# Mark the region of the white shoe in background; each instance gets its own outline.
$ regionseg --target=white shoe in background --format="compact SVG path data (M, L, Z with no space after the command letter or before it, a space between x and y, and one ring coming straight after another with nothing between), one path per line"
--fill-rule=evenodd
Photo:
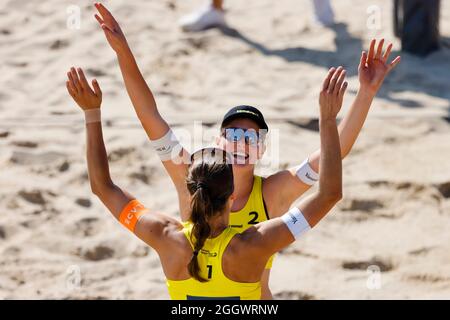
M190 14L182 18L179 23L181 28L185 31L194 32L201 31L213 27L217 27L226 26L224 10L219 10L215 8L211 5L206 5L208 6L203 7L197 11Z
M321 26L328 27L332 26L334 23L334 13L330 3L330 0L313 0L314 14L314 20L316 24Z

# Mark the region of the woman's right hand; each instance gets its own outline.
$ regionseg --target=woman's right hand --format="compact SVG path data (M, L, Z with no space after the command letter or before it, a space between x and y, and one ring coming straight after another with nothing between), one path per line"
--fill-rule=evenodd
M110 12L106 8L103 4L99 3L95 3L95 6L98 11L100 15L96 14L95 13L95 17L99 23L102 28L104 32L108 42L114 51L119 54L129 49L128 44L124 34L121 29L118 23Z
M92 109L100 108L102 100L102 93L98 83L96 79L92 80L93 91L87 81L83 71L81 68L77 68L77 71L73 66L70 71L67 73L68 79L66 82L66 86L69 93L74 100L84 111Z
M320 108L320 120L326 120L330 119L335 120L342 106L344 96L348 83L344 81L346 73L346 70L341 67L335 68L334 67L330 69L326 78L324 81L319 100Z

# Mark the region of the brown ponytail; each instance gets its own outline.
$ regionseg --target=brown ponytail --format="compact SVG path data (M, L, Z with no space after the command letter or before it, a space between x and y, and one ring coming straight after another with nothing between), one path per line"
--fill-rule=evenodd
M194 161L189 170L187 181L187 187L191 195L191 217L190 219L193 224L192 235L192 240L194 244L194 250L192 258L188 265L188 270L190 275L197 280L201 282L208 281L200 276L200 268L197 257L200 254L205 242L211 234L211 229L209 221L213 217L222 213L229 198L233 191L233 176L231 164L224 163L223 159L213 153L206 157L202 157L201 161Z

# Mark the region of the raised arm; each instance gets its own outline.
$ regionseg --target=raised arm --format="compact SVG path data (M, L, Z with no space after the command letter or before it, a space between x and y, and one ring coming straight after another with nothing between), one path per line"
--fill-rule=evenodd
M292 209L280 218L276 218L259 224L243 233L243 237L248 243L248 251L263 260L296 240L294 236L298 236L306 230L316 225L333 207L342 197L342 163L338 132L336 122L336 117L341 107L343 98L347 85L342 74L338 77L332 74L327 76L322 88L320 96L320 116L319 125L320 131L321 151L320 164L322 169L319 176L319 188L316 192L301 202L298 207Z
M179 144L175 137L171 132L168 124L159 113L154 97L150 89L141 73L123 32L116 20L103 4L97 3L95 5L99 13L95 15L96 18L103 30L109 44L116 53L127 92L131 100L137 115L156 151L160 154L163 165L170 176L177 190L179 198L181 214L183 221L188 219L189 205L188 194L185 183L185 179L187 172L187 164L183 159L189 159L188 152ZM166 155L161 156L161 151L169 151Z
M401 59L398 55L393 61L389 63L389 58L393 46L391 42L383 54L384 38L376 46L376 41L374 38L371 42L368 54L363 50L358 70L360 86L355 99L346 115L343 119L338 128L340 140L342 158L345 158L350 152L363 126L373 100L390 71L396 67ZM320 165L320 150L318 150L309 157L309 163L312 169L318 172Z
M112 181L110 175L106 151L103 139L101 121L101 115L100 110L102 99L102 92L95 78L92 82L93 90L91 88L81 68L76 69L72 67L68 74L68 80L66 84L69 93L85 114L86 126L86 154L89 180L92 192L100 199L117 219L121 211L128 202L134 198L131 195L117 187Z
M108 42L117 55L120 67L127 91L130 97L135 110L148 136L151 140L155 140L163 136L169 130L169 126L159 113L157 107L154 97L151 91L142 75L124 34L120 26L113 16L102 3L96 3L95 6L100 14L95 14L95 17L99 23L105 35Z
M147 209L134 198L131 194L114 184L110 176L108 161L102 133L101 118L100 110L102 99L102 92L96 80L92 81L93 90L91 89L81 68L72 68L67 74L68 78L66 85L69 93L85 114L86 126L86 134L88 175L92 192L98 197L114 216L118 220L125 226L133 232L142 240L157 250L161 247L167 245L167 239L166 235L173 235L175 232L166 232L180 229L180 223L173 219L164 215L155 213L149 214Z
M341 152L342 158L345 158L351 150L362 128L373 100L388 73L400 63L400 57L396 57L392 62L388 62L392 47L390 43L383 55L384 40L381 40L377 47L375 39L371 41L369 53L362 52L360 63L358 70L360 85L357 95L349 110L341 122L338 128ZM272 208L269 208L269 213L271 217L279 216L285 212L286 206L289 206L313 185L317 180L320 164L320 158L321 152L320 148L314 152L304 161L302 165L277 173L267 178L266 186L268 198L273 193L272 190L277 190L277 195L274 199ZM330 69L330 73L342 73L344 76L346 71L342 67Z

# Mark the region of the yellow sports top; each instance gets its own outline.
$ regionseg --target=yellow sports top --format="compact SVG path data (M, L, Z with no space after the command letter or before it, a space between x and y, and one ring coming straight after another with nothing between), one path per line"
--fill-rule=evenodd
M230 212L230 218L229 223L231 227L240 232L244 231L248 228L261 222L268 220L269 218L264 205L262 189L262 177L258 176L254 176L253 186L251 193L245 206L241 210L234 212ZM274 256L272 256L268 261L265 268L269 270L272 266Z
M176 300L224 299L235 300L257 300L261 299L261 287L260 282L250 283L243 283L232 281L225 276L222 269L222 260L223 254L232 238L240 232L229 227L216 237L207 239L203 247L200 251L197 257L200 269L200 275L209 281L205 282L201 282L191 278L179 281L167 280L166 282L171 299ZM191 237L193 224L190 222L185 222L183 232L193 248Z

